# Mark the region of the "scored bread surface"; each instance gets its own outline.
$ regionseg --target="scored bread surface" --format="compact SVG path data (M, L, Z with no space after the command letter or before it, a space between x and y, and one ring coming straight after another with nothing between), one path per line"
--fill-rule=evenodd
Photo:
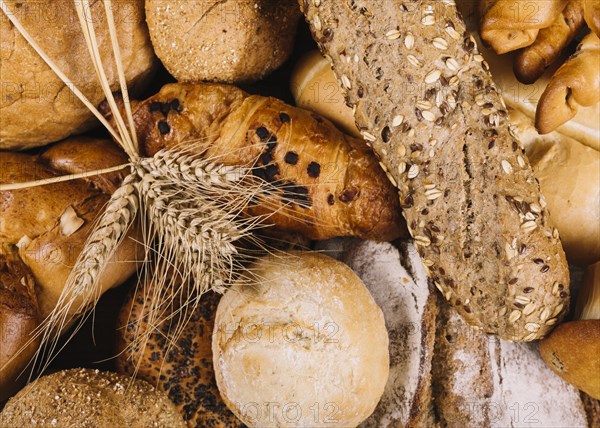
M469 323L509 340L530 341L545 336L564 315L568 307L569 280L566 262L557 231L550 222L545 202L521 145L509 132L506 108L491 78L487 65L469 34L452 1L382 2L359 1L305 0L302 5L313 36L332 64L337 78L347 94L347 101L354 109L356 122L365 139L379 155L390 180L398 186L400 200L409 229L435 285Z

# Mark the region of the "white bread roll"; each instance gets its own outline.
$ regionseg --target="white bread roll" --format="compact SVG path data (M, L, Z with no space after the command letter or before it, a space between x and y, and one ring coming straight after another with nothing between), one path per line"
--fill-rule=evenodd
M541 135L536 131L531 118L517 110L509 109L512 127L518 138L523 144L534 171L535 176L540 182L541 189L549 208L550 216L558 228L567 258L570 263L585 266L600 260L600 153L566 136L556 132Z
M345 427L356 426L372 413L382 395L389 373L388 337L382 312L358 277L344 264L322 254L294 252L275 254L257 261L250 269L253 274L251 282L238 282L225 294L218 306L213 337L213 356L217 385L226 404L244 423L252 427L287 426L318 426Z

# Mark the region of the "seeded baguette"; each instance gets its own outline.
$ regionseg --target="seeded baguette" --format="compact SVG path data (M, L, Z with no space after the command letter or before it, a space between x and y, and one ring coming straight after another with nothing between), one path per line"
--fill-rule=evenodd
M355 1L351 4L330 0L305 1L301 4L314 38L328 58L341 85L347 92L347 103L354 108L357 125L380 158L390 180L397 185L407 224L434 284L468 322L490 333L511 341L530 341L544 337L564 315L568 307L568 270L558 233L549 220L545 202L520 143L510 134L504 103L493 83L487 66L452 1L388 2Z

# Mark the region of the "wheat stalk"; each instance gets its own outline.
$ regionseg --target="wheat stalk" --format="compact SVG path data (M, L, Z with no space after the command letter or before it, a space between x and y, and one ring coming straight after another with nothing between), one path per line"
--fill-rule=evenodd
M173 327L169 343L174 343L197 306L202 294L210 288L221 292L252 257L251 253L242 251L238 243L243 237L262 246L250 232L262 225L266 217L242 217L243 209L265 189L265 183L252 176L251 169L221 165L218 158L204 159L189 149L163 150L151 158L140 157L125 81L110 0L103 0L122 93L124 97L127 120L121 115L110 88L98 49L94 27L83 11L90 9L88 0L73 0L96 74L108 101L116 126L115 130L78 89L71 84L67 85L98 118L129 156L131 172L113 195L95 225L82 250L54 309L34 333L24 349L38 337L42 339L42 345L31 362L43 371L59 352L58 341L60 334L79 317L70 337L81 327L100 297L102 288L98 280L135 221L139 220L145 252L141 273L152 286L146 291L150 294L147 324L151 328L137 329L135 345L143 349L154 328L165 322L172 323ZM0 0L0 6L23 36L66 84L69 80L26 32L4 1ZM48 179L37 182L10 184L12 189L48 184ZM62 181L108 171L100 170L91 172L52 179ZM173 275L178 276L175 287L169 282Z

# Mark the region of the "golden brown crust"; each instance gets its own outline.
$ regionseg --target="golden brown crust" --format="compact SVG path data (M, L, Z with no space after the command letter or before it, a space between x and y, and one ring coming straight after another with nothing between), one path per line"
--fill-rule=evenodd
M576 320L559 325L552 334L540 342L540 352L543 359L551 369L565 380L588 394L595 399L600 399L600 360L600 320Z
M575 116L580 106L591 106L599 102L600 98L600 39L593 32L586 36L578 47L577 52L562 65L553 76L541 97L537 107L535 124L540 133L544 134L550 132Z
M562 51L573 39L577 33L583 26L583 0L571 0L550 26L540 30L536 40L529 46L517 53L514 60L514 71L517 78L523 83L529 84L534 82L544 73L545 69L557 59Z
M549 0L542 3L519 0L499 0L482 9L487 9L481 21L480 28L480 35L483 41L493 48L496 53L501 54L531 45L538 35L540 29L548 27L554 22L566 5L567 0Z
M584 17L586 22L589 27L596 35L596 36L600 37L600 3L596 0L584 0Z
M89 129L96 124L92 114L54 73L20 34L3 13L0 22L0 56L2 63L0 69L0 80L2 87L2 96L0 100L0 149L20 149L40 146ZM66 75L87 97L94 106L106 98L97 79L73 3L44 0L29 2L11 0L6 2L11 11L31 36ZM123 66L128 85L132 91L147 82L155 62L144 16L144 0L128 0L113 3L113 9ZM97 37L99 50L112 91L119 87L103 3L94 1L86 12L91 13Z
M147 284L130 295L119 313L117 328L118 333L116 366L118 372L144 380L167 394L184 418L190 428L199 427L241 427L242 423L231 412L223 402L217 388L213 367L211 343L216 310L220 295L211 291L202 296L199 307L195 310L173 347L167 350L168 342L164 339L173 335L169 330L169 323L164 323L150 337L144 349L134 346L134 337L145 332L148 327L145 321L149 302L149 288Z
M247 94L233 86L213 84L171 84L163 87L159 93L134 105L134 118L140 143L149 156L162 148L185 147L229 165L241 165L253 168L254 175L269 183L274 190L271 196L261 196L247 211L253 214L269 214L268 222L283 230L302 233L312 239L324 239L336 236L353 236L384 241L394 239L402 235L404 229L395 190L379 167L377 159L361 141L344 135L327 120L311 112L290 106L277 99Z
M17 391L26 382L27 374L22 372L26 367L39 344L39 340L35 340L26 346L31 334L38 325L40 320L35 291L35 284L31 272L19 258L16 253L5 247L0 257L0 332L3 332L0 336L0 402L4 401ZM16 357L18 351L22 352Z

